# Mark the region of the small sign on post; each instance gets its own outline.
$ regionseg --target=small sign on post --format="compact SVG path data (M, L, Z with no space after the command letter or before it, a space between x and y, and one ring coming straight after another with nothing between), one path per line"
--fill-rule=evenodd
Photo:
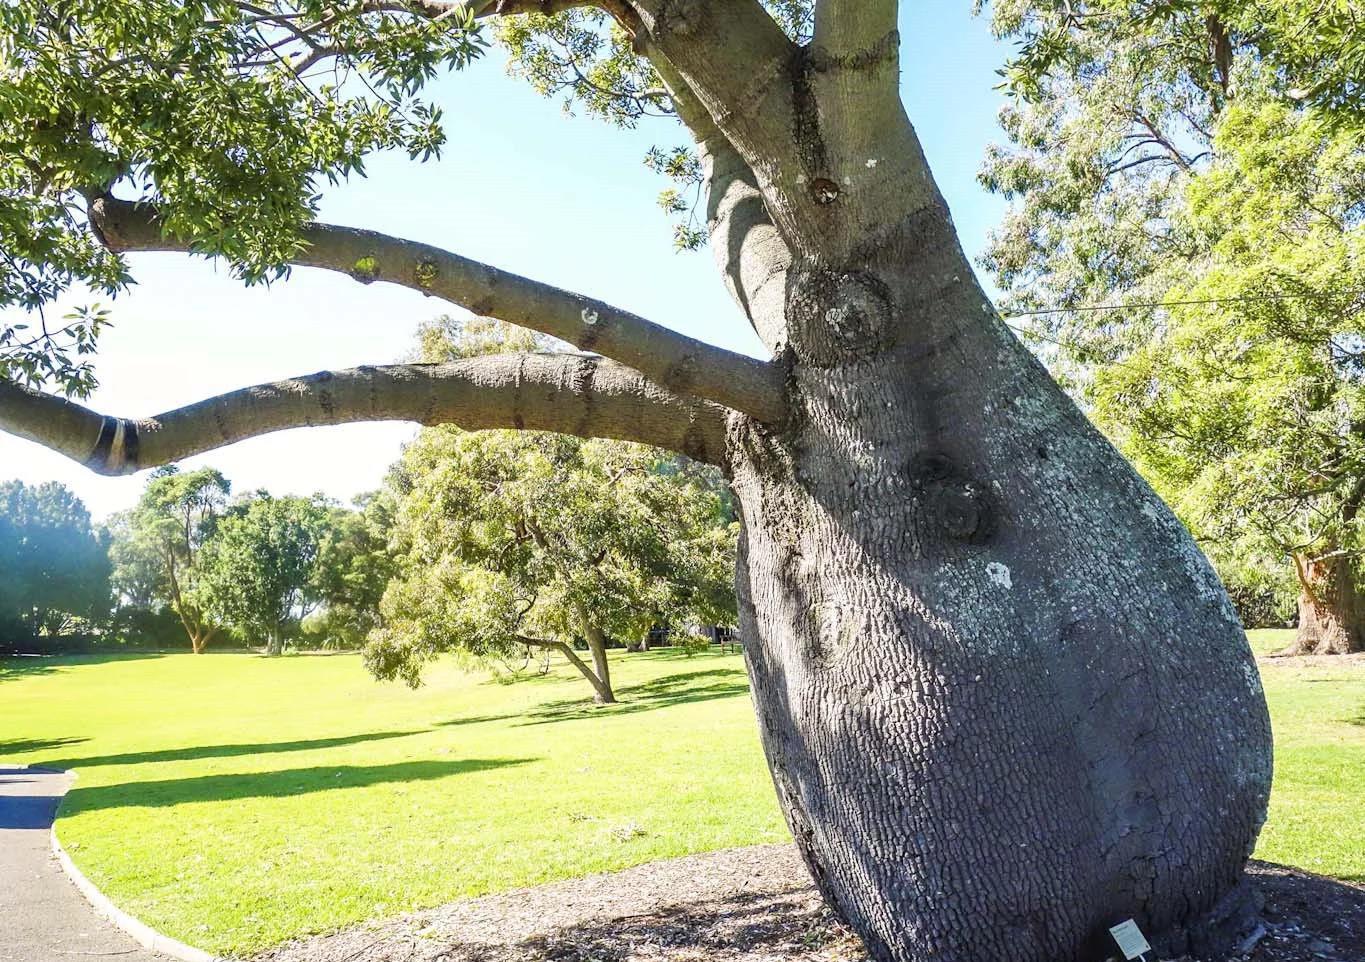
M1128 961L1141 960L1145 961L1145 954L1151 951L1151 947L1134 920L1130 919L1108 929L1111 936Z

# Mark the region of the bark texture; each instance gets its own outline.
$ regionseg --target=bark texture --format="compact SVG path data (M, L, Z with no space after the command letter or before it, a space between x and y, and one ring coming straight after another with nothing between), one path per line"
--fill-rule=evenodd
M105 416L70 401L0 380L0 429L41 443L103 474L124 474L163 464L252 437L289 428L362 421L405 420L428 424L453 423L470 430L496 427L553 431L588 437L610 437L658 445L713 464L724 458L724 407L668 393L629 368L591 355L507 354L467 359L445 364L412 364L330 371L240 390L149 418L133 419Z
M1317 560L1295 560L1300 582L1299 615L1296 639L1287 653L1294 655L1325 655L1346 654L1365 650L1365 636L1361 624L1361 604L1357 588L1355 567L1350 556L1340 555Z
M584 627L585 636L593 659L593 669L595 693L595 701L599 704L611 704L617 702L610 678L610 668L607 655L606 640L600 628L589 620L585 620Z
M1106 957L1109 926L1133 917L1163 951L1221 950L1252 914L1238 883L1267 808L1271 772L1270 729L1259 678L1240 624L1217 578L1180 523L1006 329L977 286L940 207L915 219L852 272L795 267L788 292L795 420L774 432L737 418L733 424L734 484L745 523L739 567L741 618L764 744L787 819L821 890L881 960L1079 962Z

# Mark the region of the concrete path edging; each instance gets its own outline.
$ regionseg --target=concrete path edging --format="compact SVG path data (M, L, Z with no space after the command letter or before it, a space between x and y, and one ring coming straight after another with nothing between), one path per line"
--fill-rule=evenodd
M61 845L54 822L50 835L52 851L67 876L84 897L97 912L131 937L144 948L183 962L228 962L228 960L168 937L120 909L84 875Z

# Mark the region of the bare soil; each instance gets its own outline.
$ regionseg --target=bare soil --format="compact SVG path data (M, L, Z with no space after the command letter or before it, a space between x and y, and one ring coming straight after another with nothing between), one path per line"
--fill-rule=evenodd
M614 874L595 876L459 902L328 935L298 941L258 956L254 962L701 962L863 962L867 958L857 938L825 909L792 845L768 845L722 851L649 864ZM1249 873L1265 900L1265 934L1238 962L1362 962L1365 958L1365 889L1274 864L1252 862Z

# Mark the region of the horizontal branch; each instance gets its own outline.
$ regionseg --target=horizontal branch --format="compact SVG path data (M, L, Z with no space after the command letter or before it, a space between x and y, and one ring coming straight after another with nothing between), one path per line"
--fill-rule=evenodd
M367 230L314 223L304 230L305 245L292 263L344 273L364 283L379 281L400 285L439 297L468 310L557 337L584 351L597 352L636 369L669 391L709 399L769 423L781 420L786 408L781 372L770 363L706 344L608 304L456 255L444 249ZM104 197L91 202L90 220L110 249L118 251L192 251L192 240L166 235L151 206Z
M102 474L118 475L162 465L248 438L297 427L372 421L411 421L426 425L453 424L469 430L513 428L634 441L666 448L708 463L721 464L725 450L725 409L717 405L671 394L625 366L594 356L570 354L509 354L472 358L445 364L394 365L327 372L241 389L143 420L105 416L71 401L0 380L0 429L46 446Z

